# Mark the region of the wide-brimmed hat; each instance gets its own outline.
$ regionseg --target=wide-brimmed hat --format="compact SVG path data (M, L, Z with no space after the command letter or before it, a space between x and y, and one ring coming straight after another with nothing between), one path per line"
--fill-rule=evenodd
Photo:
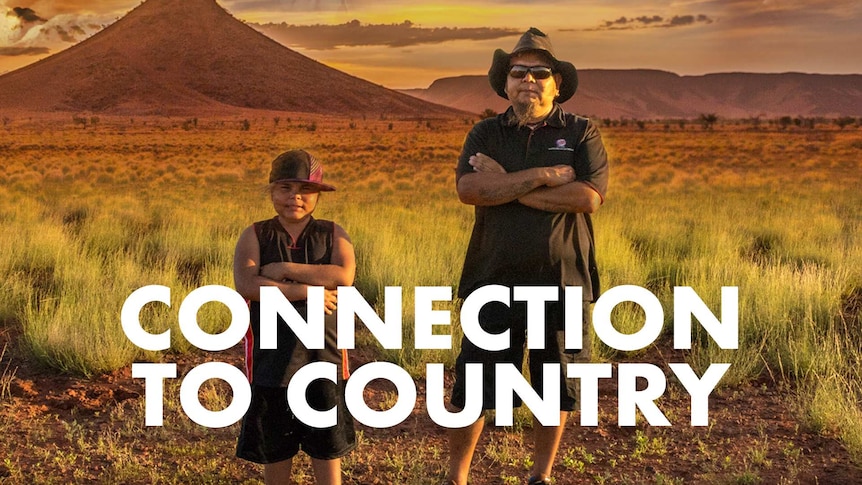
M508 99L506 92L506 86L511 57L516 54L528 51L540 51L546 54L551 62L551 68L555 74L561 74L562 80L558 87L559 91L556 101L561 103L571 98L576 92L578 85L578 80L576 68L572 63L559 60L555 57L549 37L538 29L531 27L527 32L523 34L510 54L498 48L494 53L492 64L488 73L489 81L495 92L503 98Z
M321 191L334 191L335 187L323 183L323 171L322 166L318 160L304 150L291 150L281 154L272 161L269 179L269 183L280 182L298 182L315 186Z

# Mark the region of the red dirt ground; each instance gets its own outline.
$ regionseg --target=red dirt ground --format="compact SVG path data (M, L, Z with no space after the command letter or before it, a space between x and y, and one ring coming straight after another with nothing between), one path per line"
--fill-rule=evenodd
M739 388L717 391L710 399L710 427L689 427L689 397L683 392L668 392L657 404L674 426L662 428L641 424L634 428L616 425L617 394L613 379L606 379L599 392L599 427L580 427L576 413L568 424L555 469L557 484L604 483L762 483L843 484L862 483L862 468L852 463L848 453L835 438L807 431L788 403L789 392L766 380ZM128 368L89 379L58 375L54 371L38 368L22 359L8 328L0 328L0 347L10 344L0 368L15 372L10 395L0 401L0 421L24 423L42 416L55 415L59 421L76 421L90 427L107 420L107 410L126 400L143 399L143 379L132 379ZM411 417L399 425L388 429L372 429L359 425L375 457L409 452L410 443L426 448L435 447L445 451L433 468L439 471L445 468L446 432L431 421L424 410L424 382L419 382L419 401ZM530 445L520 446L522 433L508 429L488 427L484 434L474 461L472 484L524 483L507 477L522 477L526 473L523 459ZM379 477L375 463L356 461L349 484L396 483ZM10 453L26 443L26 433L6 432L0 450ZM516 458L507 463L494 456L489 447L507 442ZM387 386L375 380L366 391L366 402L380 401ZM220 354L219 359L239 364L241 357L238 348ZM663 355L655 350L640 360L661 365ZM354 368L370 359L358 351L351 357ZM180 370L206 358L202 355L179 362ZM22 469L38 465L35 458L22 457ZM0 457L0 484L10 476ZM577 461L589 456L596 459L579 471ZM651 451L638 450L639 436L642 444L658 443ZM92 476L98 476L99 459L94 459ZM422 483L439 484L439 476L432 476ZM565 455L578 460L564 462Z

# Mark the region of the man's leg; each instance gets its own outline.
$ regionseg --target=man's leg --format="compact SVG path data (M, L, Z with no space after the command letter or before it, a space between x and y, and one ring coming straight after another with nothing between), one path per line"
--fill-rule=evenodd
M484 426L484 414L475 423L463 428L453 428L448 431L450 460L446 485L466 485L468 480L471 461L480 436Z
M479 323L486 332L497 334L510 329L512 340L509 347L502 351L489 351L475 345L465 336L461 343L461 348L455 366L455 381L450 402L453 408L462 409L466 408L466 391L468 384L472 390L479 385L482 389L482 409L486 411L482 413L477 421L464 428L453 428L448 431L450 459L446 485L467 485L472 458L483 429L487 410L495 408L495 386L496 380L495 365L501 363L511 363L519 369L524 360L525 328L525 320L526 302L517 302L517 310L513 311L509 306L499 302L492 302L483 306L478 317ZM482 364L482 381L466 383L466 366L468 364Z
M531 473L532 477L543 479L550 477L555 458L565 426L568 412L560 411L560 426L542 426L534 417L533 424L534 452L534 463Z
M565 347L565 314L564 305L553 305L546 314L549 321L553 322L550 328L556 328L556 331L546 333L545 349L530 350L530 372L533 383L544 382L544 372L543 363L559 363L561 400L560 405L560 426L542 426L534 417L533 424L534 452L531 474L533 478L544 479L549 478L551 473L569 412L574 409L580 394L579 379L568 379L566 370L569 363L591 362L591 340L589 308L591 302L583 302L581 309L583 313L582 340L582 349L577 352L568 351Z
M341 459L339 458L330 460L314 459L314 457L311 461L315 479L315 483L319 485L340 485L342 482L341 467Z
M268 485L274 485L287 484L291 483L292 459L281 461L264 465L264 482Z

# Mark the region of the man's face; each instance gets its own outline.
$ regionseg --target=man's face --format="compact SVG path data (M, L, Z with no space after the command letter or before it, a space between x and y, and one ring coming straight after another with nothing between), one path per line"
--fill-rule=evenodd
M554 100L558 93L558 86L561 81L561 75L555 74L544 79L537 79L533 73L527 73L523 78L517 78L507 75L506 93L516 112L519 116L524 115L529 119L542 118L552 110ZM535 52L517 54L511 58L509 67L515 66L534 67L545 67L550 68L551 64L542 54Z

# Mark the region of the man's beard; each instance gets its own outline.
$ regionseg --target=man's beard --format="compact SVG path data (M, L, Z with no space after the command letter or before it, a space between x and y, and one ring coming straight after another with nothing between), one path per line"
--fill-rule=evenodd
M516 100L512 102L513 110L520 128L529 124L534 124L544 118L549 113L541 113L542 110L537 102L528 102L526 103Z

